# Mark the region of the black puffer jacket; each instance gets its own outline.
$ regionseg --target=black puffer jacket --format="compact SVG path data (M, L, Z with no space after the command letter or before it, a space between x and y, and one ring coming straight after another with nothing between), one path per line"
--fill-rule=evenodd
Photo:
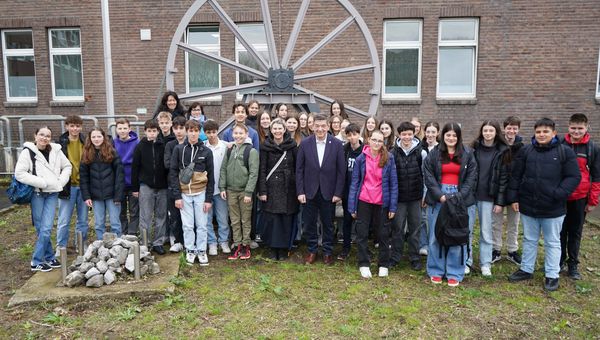
M124 170L120 159L117 153L113 149L114 159L109 163L101 161L99 157L99 151L96 151L96 156L94 161L89 164L81 163L80 168L80 186L83 200L91 199L94 200L101 200L112 199L116 202L122 202L124 195Z
M424 180L427 188L426 203L432 205L440 202L440 198L445 194L441 190L442 165L440 149L437 147L430 151L427 157L424 161ZM459 192L466 206L470 206L476 203L474 194L478 175L477 163L471 149L463 146L461 158L461 167L459 177Z
M395 145L391 151L394 157L398 181L398 202L408 202L423 199L423 184L424 186L422 169L423 157L421 144L415 136L411 150L407 154L400 146L401 141L397 140Z
M61 149L67 158L68 160L68 151L67 149L70 142L69 137L69 132L67 131L61 135L57 141L57 143L61 145ZM59 199L69 199L70 197L71 181L69 177L69 180L62 190L59 194ZM82 144L85 144L85 136L83 133L79 133L79 139Z
M496 143L494 154L491 166L491 176L488 177L488 192L489 196L493 197L495 205L503 206L507 205L506 194L510 172L510 149L506 144ZM481 144L481 140L477 140L474 144L474 155L479 165L479 147Z
M282 144L277 145L270 135L260 147L260 159L258 183L258 191L259 195L267 195L267 200L262 207L266 212L277 214L295 214L298 210L298 202L296 192L295 169L297 150L296 143L286 131ZM288 151L285 157L267 182L266 178L285 151Z
M164 163L165 145L162 139L158 139L155 141L149 141L145 136L136 147L134 151L132 167L132 192L139 192L140 184L144 184L154 189L164 189L168 188L167 170Z

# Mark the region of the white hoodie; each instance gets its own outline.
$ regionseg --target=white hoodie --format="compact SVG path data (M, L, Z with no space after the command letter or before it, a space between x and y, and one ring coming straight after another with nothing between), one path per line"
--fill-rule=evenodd
M21 183L33 186L37 191L50 192L48 193L60 192L69 180L72 169L72 165L61 150L61 145L53 143L48 144L51 148L48 162L34 143L26 142L23 149L18 158L15 168L15 178ZM33 166L28 149L30 149L35 152L36 172L36 176L31 173Z

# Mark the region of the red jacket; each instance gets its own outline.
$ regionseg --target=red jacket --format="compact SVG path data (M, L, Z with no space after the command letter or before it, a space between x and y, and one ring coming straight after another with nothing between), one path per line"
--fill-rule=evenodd
M568 198L569 201L582 199L587 197L589 206L597 206L599 202L600 188L600 162L598 149L595 145L592 151L593 155L592 165L588 163L588 142L590 141L590 137L587 133L580 141L573 143L569 134L566 134L564 138L564 144L570 146L577 155L577 160L581 175L581 181L577 187Z

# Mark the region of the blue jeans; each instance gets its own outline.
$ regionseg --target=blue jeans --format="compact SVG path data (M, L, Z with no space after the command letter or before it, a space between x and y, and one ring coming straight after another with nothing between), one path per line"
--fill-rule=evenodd
M228 242L230 229L228 223L228 205L227 201L223 200L219 194L213 196L211 209L207 212L207 230L208 244L215 244L219 243ZM218 240L216 236L213 223L213 213L216 217L218 228Z
M122 229L121 228L120 216L121 206L114 203L113 199L108 199L104 200L92 200L94 215L94 225L96 233L97 240L103 240L103 235L106 229L105 225L106 213L108 210L110 225L111 232L116 234L117 236L121 236Z
M187 252L202 252L206 251L207 243L207 214L203 211L205 199L205 191L195 195L190 195L182 194L183 206L181 213L182 226L183 230L184 244Z
M51 241L51 233L58 201L58 193L43 193L35 192L32 197L31 201L32 221L36 231L37 239L34 248L31 265L36 266L45 262L49 262L55 259L53 247Z
M66 247L68 243L71 219L75 206L77 209L77 213L76 232L81 231L82 233L84 244L87 239L88 227L88 212L89 210L82 197L80 187L76 186L71 186L70 191L70 199L59 199L58 203L59 209L57 227L57 246L62 247Z
M560 236L562 225L565 215L553 218L536 218L521 214L521 220L523 224L523 253L521 265L521 270L530 273L534 272L537 254L538 243L540 235L540 230L544 238L545 266L545 277L550 278L559 278L561 250L561 245Z
M428 225L430 226L429 239L429 250L427 260L427 272L430 277L435 276L443 277L445 276L449 279L455 279L461 282L464 276L465 264L461 259L468 259L467 247L455 246L447 248L441 247L437 241L435 234L435 227L438 215L441 208L441 203L436 203L435 206L427 206ZM459 190L456 185L451 185L441 184L441 191L446 194L455 193ZM468 207L469 221L469 226L472 231L475 217L475 205Z
M482 201L477 201L477 206L480 228L480 239L479 243L480 257L480 262L481 268L485 266L490 267L491 265L493 246L493 210L494 202Z

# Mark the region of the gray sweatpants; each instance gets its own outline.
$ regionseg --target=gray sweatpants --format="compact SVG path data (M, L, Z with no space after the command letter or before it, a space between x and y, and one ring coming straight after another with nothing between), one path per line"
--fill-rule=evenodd
M141 184L139 194L139 225L140 231L145 228L148 234L148 239L151 240L152 246L161 246L165 243L166 237L167 198L167 189L154 189L144 184ZM151 236L151 230L152 220L153 216L155 221L154 236Z
M505 209L506 211L507 223L507 234L506 247L508 252L516 252L518 249L518 228L520 217L520 213L513 210L511 206L507 206ZM504 211L498 214L493 214L493 249L498 251L502 250Z

